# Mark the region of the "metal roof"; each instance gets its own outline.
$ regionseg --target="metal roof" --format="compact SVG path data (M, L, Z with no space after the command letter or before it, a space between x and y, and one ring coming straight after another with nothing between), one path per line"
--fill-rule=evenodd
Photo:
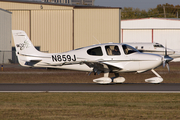
M171 18L143 18L141 19L136 19L122 20L121 23L121 28L124 29L180 29L180 19L176 18L177 19Z
M141 20L154 19L159 20L157 19L162 20L178 20L179 22L180 18L155 18L152 17L148 18L144 18L132 19L126 19L121 21L128 21L137 20Z
M87 5L80 5L72 4L58 3L47 2L37 1L28 1L22 0L24 1L20 0L0 0L1 1L5 2L9 2L24 3L35 4L50 5L66 6L68 7L68 6L76 8L96 8L111 9L123 9L120 7L113 7L101 6Z
M11 14L13 13L11 12L0 8L0 10Z

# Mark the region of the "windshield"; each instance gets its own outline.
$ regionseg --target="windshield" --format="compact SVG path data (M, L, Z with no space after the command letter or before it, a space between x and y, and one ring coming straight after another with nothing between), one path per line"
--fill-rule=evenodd
M164 46L160 44L157 43L153 46L156 47L164 48Z
M131 54L136 52L140 52L138 50L128 45L122 45L122 47L124 51L124 52L126 55Z

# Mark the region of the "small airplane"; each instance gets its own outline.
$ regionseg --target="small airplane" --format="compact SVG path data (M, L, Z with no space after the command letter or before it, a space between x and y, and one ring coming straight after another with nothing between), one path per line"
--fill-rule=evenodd
M180 54L180 52L175 50L171 49L168 48L163 46L162 44L156 43L144 42L146 43L138 42L128 42L124 44L127 44L135 48L141 52L145 53L149 53L158 54L164 56L165 54L166 49L167 51L167 55L172 58L173 58L173 61L179 62Z
M104 77L101 77L93 80L93 82L101 84L108 84L112 82L115 83L123 83L125 80L125 78L119 76L119 73L124 72L133 72L142 73L151 70L157 77L145 79L146 82L151 83L162 83L163 79L154 69L161 65L165 65L173 59L168 56L162 56L155 54L142 53L137 50L131 46L126 44L114 43L107 43L94 45L86 47L80 48L66 52L60 53L44 53L37 50L35 48L25 32L21 30L13 30L12 32L14 40L16 50L16 54L18 58L20 65L27 67L38 67L53 68L73 70L84 71L97 74L104 73ZM111 78L109 77L109 73L114 73L115 77Z
M156 43L152 43L148 42L150 43L146 42L144 43L138 42L126 42L128 43L124 43L132 46L141 52L147 53L151 53L155 54L164 55L165 54L164 50L165 52L165 48L162 44ZM175 53L175 51L171 49L167 48L167 54L170 55Z

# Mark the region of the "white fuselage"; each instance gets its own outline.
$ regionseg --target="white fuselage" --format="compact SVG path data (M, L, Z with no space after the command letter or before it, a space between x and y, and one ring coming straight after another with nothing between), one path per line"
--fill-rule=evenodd
M109 65L119 68L116 72L132 72L136 71L139 72L149 70L158 66L161 65L162 61L162 57L158 55L152 54L148 54L137 52L136 52L129 54L125 54L121 44L109 43L107 44L95 45L74 50L68 52L60 53L41 53L37 56L32 54L26 55L27 57L23 61L38 60L42 60L33 66L35 67L39 67L56 68L73 70L84 71L92 71L92 68L88 67L87 65L83 63L82 64L79 62L84 61L90 62L93 61L103 61L103 63L107 63ZM108 55L105 48L105 47L109 45L110 46L118 46L121 54L119 55ZM102 51L102 55L97 56L88 54L88 50L98 47L100 47ZM21 63L21 65L29 67L29 65L24 63Z

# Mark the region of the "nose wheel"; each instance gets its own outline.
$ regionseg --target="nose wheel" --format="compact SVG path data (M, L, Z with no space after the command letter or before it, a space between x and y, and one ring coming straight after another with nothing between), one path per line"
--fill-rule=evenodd
M164 80L163 79L154 69L150 70L158 77L154 77L146 79L145 78L145 82L152 83L160 83Z

